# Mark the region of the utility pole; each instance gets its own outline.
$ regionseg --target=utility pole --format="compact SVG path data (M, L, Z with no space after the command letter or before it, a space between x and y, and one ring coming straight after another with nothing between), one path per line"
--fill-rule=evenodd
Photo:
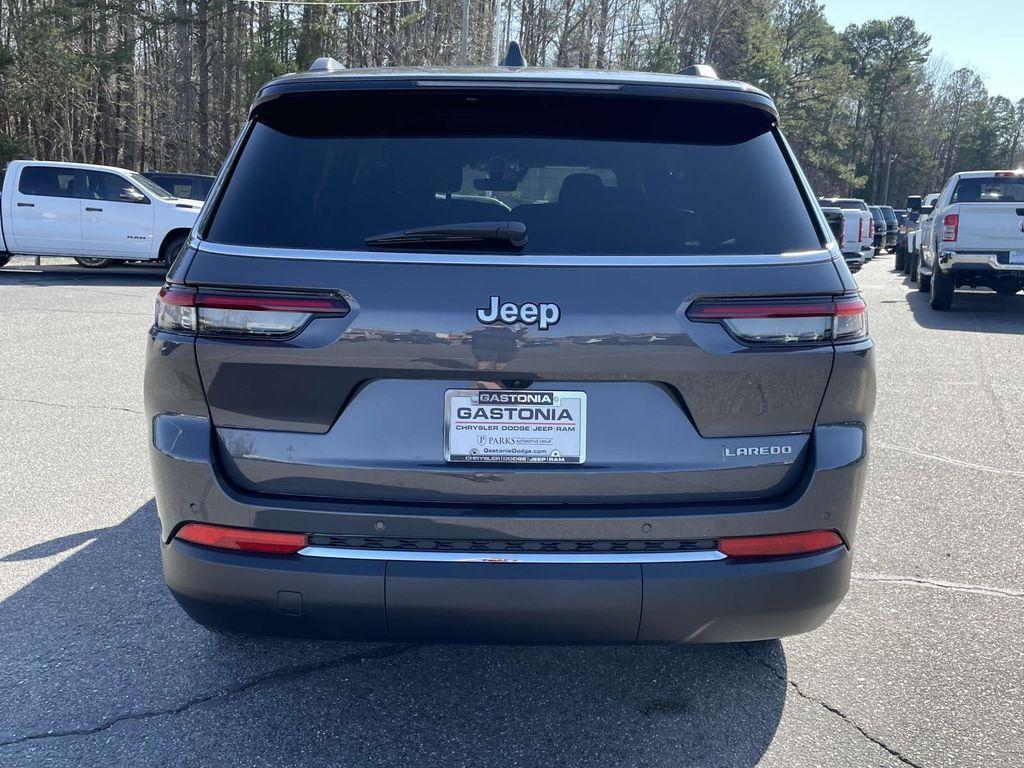
M460 66L468 66L468 34L469 20L470 0L462 0L462 18L460 48Z
M882 205L888 205L888 197L889 191L891 170L893 162L898 158L898 154L891 154L888 158L887 166L884 184L883 200Z

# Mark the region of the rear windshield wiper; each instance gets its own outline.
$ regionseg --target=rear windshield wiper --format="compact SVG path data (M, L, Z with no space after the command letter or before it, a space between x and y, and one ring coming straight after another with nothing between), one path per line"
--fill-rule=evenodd
M482 249L507 250L518 250L524 247L527 241L526 227L525 223L514 221L498 221L445 224L414 228L375 235L366 238L364 242L369 246L379 247L390 246L457 248L469 246Z

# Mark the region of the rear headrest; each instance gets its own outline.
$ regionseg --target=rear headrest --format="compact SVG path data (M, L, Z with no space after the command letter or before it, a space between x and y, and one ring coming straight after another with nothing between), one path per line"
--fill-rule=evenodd
M430 158L432 159L418 159L404 167L400 166L396 169L399 177L398 183L403 194L416 196L431 195L437 193L446 194L461 189L463 178L462 166L457 162L444 159Z
M603 183L599 176L589 173L574 173L565 177L560 188L558 199L558 203L583 204L597 201L602 197L605 190Z
M980 200L981 194L981 184L980 180L972 179L964 179L959 182L957 190L957 199L962 202L975 202Z

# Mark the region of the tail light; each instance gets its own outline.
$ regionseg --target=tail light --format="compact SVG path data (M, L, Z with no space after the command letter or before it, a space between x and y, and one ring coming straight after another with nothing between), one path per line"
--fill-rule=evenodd
M228 527L198 523L188 523L177 532L176 538L195 544L221 549L270 554L295 554L307 546L308 538L305 534L266 531Z
M689 320L722 324L735 338L745 343L773 345L830 343L844 343L867 338L867 321L866 304L860 295L845 295L835 298L815 298L699 300L691 304L686 313Z
M827 550L845 544L839 534L832 530L817 530L798 533L724 538L719 540L718 550L729 557L737 558L766 557L805 554Z
M841 251L845 245L845 222L839 227L838 238L838 244Z
M873 220L869 222L869 232L868 236L869 238L873 238L874 237L875 227L874 221Z
M958 230L959 218L958 214L948 214L943 218L942 237L942 242L955 242L958 237Z
M156 302L155 325L162 330L206 336L226 335L277 338L290 336L305 327L314 316L345 316L350 310L348 303L337 295L323 294L289 295L266 293L206 292L178 286L165 286L160 292Z
M864 219L860 218L858 222L858 242L864 240L863 228L864 226Z
M907 226L905 224L901 224L898 230L900 234L906 234L907 230Z

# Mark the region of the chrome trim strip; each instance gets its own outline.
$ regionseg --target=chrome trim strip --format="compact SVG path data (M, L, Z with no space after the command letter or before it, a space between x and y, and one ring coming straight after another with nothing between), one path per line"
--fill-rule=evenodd
M435 551L371 550L318 546L308 546L298 552L302 556L342 559L404 561L413 562L480 563L581 564L683 563L708 562L725 559L726 555L716 550L664 552L610 553L498 553Z
M506 266L584 266L588 267L611 266L758 266L823 263L831 260L833 254L827 249L781 254L747 255L668 255L662 256L640 255L537 255L422 253L343 251L244 246L215 243L202 240L194 233L188 244L203 252L217 255L319 261L453 265Z

